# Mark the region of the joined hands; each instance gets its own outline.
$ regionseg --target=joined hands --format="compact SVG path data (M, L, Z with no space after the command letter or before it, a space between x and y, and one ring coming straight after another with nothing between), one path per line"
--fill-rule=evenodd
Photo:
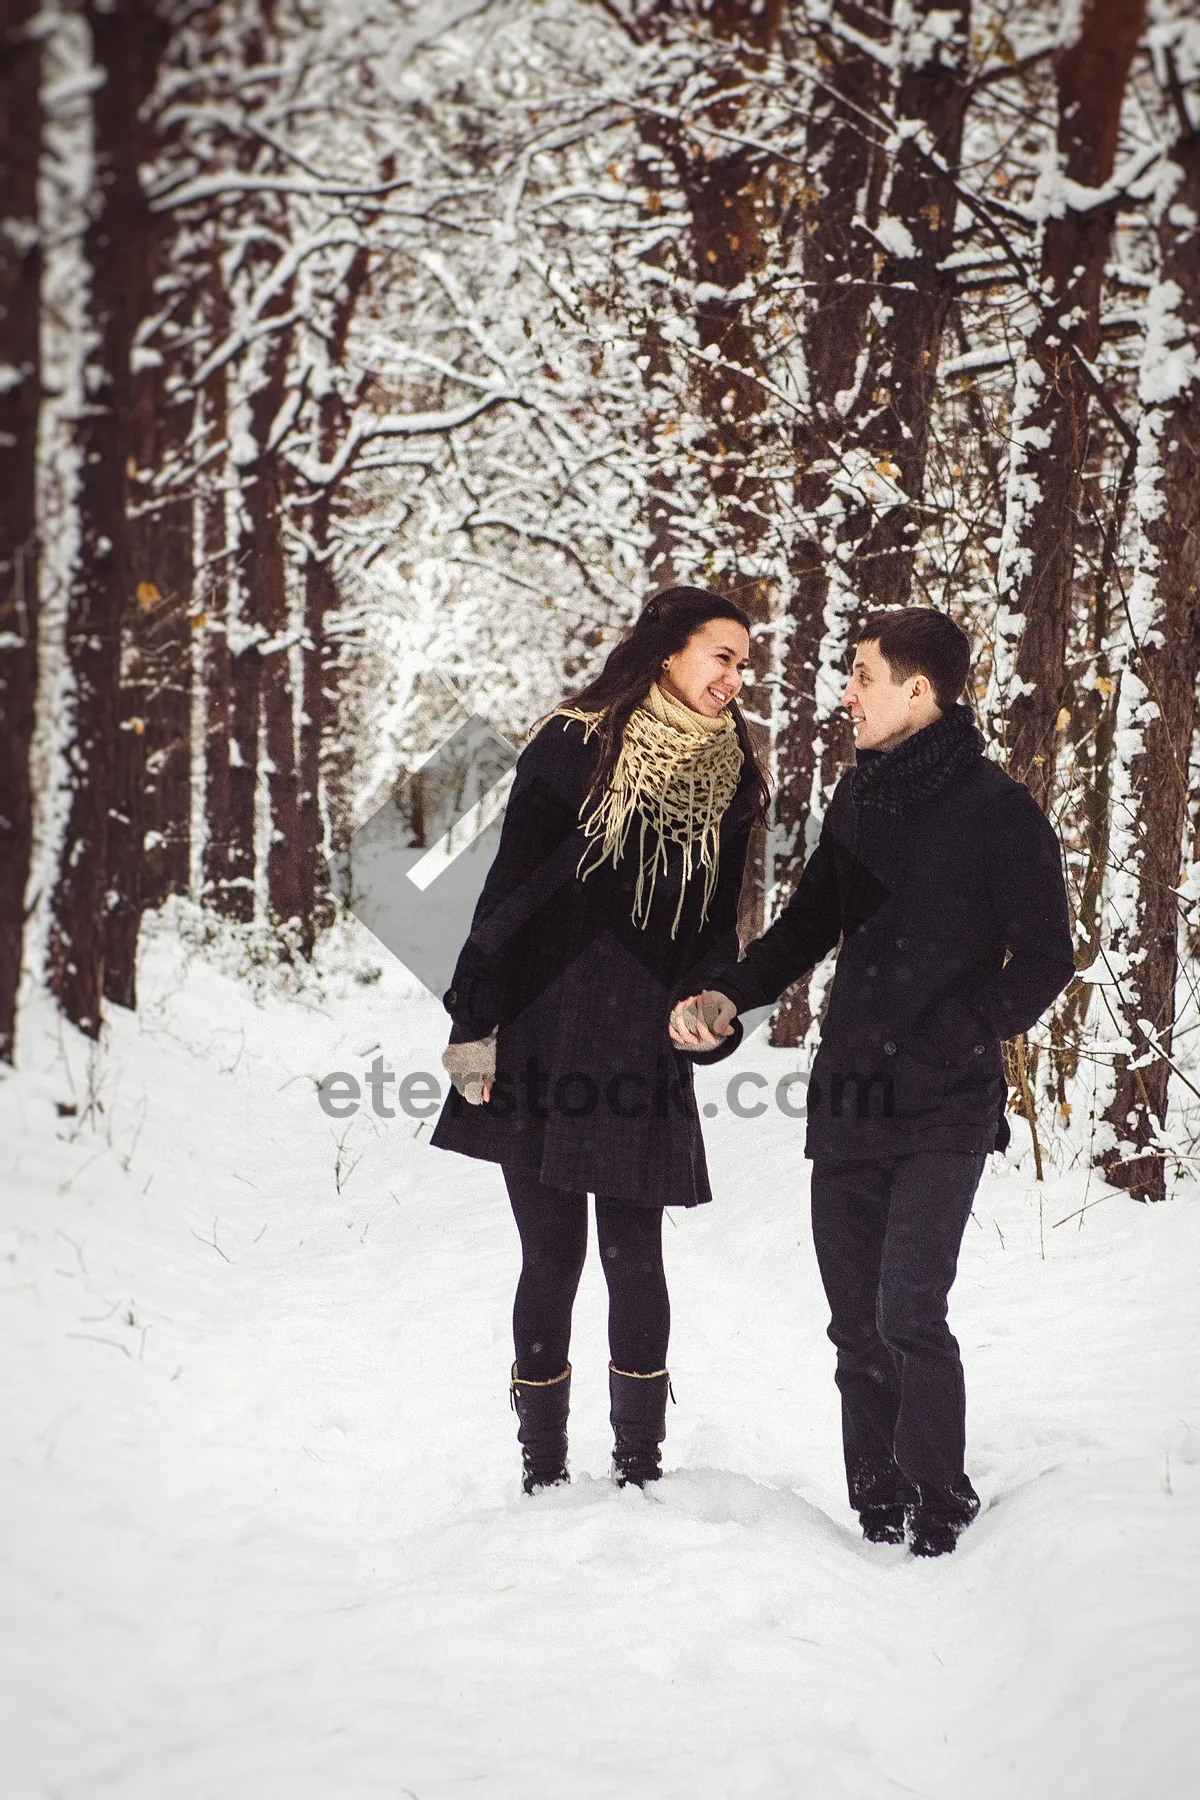
M719 991L705 989L698 995L691 996L677 1003L670 1016L669 1033L673 1043L684 1050L712 1049L718 1047L722 1040L733 1035L737 1008L733 1001Z

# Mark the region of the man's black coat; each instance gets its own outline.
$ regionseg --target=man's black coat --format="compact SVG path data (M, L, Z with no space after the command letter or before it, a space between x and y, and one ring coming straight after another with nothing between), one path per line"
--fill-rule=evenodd
M959 705L890 753L864 752L839 783L797 890L783 913L741 960L716 971L708 985L727 994L742 1011L772 1002L841 942L828 1008L809 1086L806 1152L810 1157L890 1157L916 1148L985 1152L1008 1142L1000 1042L1029 1029L1075 972L1059 839L1027 790L988 760L968 709Z
M706 983L708 969L737 955L737 914L754 802L749 769L721 823L718 882L705 920L700 922L702 878L689 881L678 930L670 935L682 882L682 852L671 844L644 930L632 922L638 864L636 823L629 850L615 867L606 862L581 881L575 872L587 844L579 820L597 762L600 741L578 722L551 718L521 754L498 849L444 1003L452 1016L452 1042L483 1039L497 1026L497 1078L489 1104L471 1107L452 1089L431 1138L434 1145L478 1158L535 1167L546 1184L645 1205L694 1205L711 1199L690 1063L718 1061L736 1047L741 1031L717 1052L690 1057L673 1049L667 1030L671 1002Z

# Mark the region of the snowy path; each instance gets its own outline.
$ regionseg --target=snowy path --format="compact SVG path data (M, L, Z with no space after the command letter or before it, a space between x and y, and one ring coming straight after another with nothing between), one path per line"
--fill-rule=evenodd
M429 1151L414 1119L330 1121L315 1104L312 1076L365 1069L379 1046L392 1069L437 1071L444 1022L431 1001L410 1001L389 972L376 987L332 977L325 998L265 1003L161 939L151 948L142 1016L120 1019L97 1072L104 1112L59 1119L54 1104L86 1097L87 1048L39 1011L26 1033L25 1071L0 1084L0 1318L5 1366L0 1504L6 1524L0 1789L7 1800L357 1800L357 1796L703 1800L1037 1800L1183 1800L1199 1791L1200 1367L1196 1328L1200 1206L1194 1187L1150 1210L1092 1185L1087 1213L1082 1171L1047 1182L1041 1209L1029 1171L995 1161L969 1228L952 1317L968 1362L972 1471L988 1508L953 1558L931 1564L860 1543L841 1491L831 1350L807 1232L801 1126L777 1113L737 1121L723 1104L730 1068L705 1075L716 1205L666 1228L675 1319L666 1480L649 1496L608 1484L602 1280L592 1258L577 1311L571 1490L523 1501L506 1390L515 1242L497 1171ZM780 1075L788 1058L754 1043L736 1066ZM346 1131L342 1193L335 1183L336 1137Z

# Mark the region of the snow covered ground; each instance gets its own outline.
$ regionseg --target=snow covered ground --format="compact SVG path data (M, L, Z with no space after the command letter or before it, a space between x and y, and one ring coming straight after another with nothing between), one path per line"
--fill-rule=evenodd
M992 1163L969 1228L951 1315L968 1364L971 1469L987 1508L953 1557L930 1563L861 1543L841 1490L832 1353L807 1230L802 1125L777 1111L739 1120L725 1102L731 1074L766 1072L768 1100L790 1059L755 1042L702 1082L717 1204L666 1226L675 1324L666 1479L647 1495L608 1483L603 1282L592 1259L577 1308L571 1489L523 1500L507 1385L516 1243L497 1170L431 1151L422 1119L325 1116L314 1083L333 1070L438 1071L444 1017L391 966L370 986L343 972L294 998L254 996L162 931L146 948L142 1013L116 1017L99 1055L36 1005L24 1023L23 1070L0 1083L0 1318L4 1363L0 1504L4 1533L0 1788L6 1800L274 1800L558 1799L951 1800L1183 1800L1200 1792L1200 1356L1196 1347L1200 1204L1191 1184L1149 1209L1074 1171L1036 1186L1025 1159Z

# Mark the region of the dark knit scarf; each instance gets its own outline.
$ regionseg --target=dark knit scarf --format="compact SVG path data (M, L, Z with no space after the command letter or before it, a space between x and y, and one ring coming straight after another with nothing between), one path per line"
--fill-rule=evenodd
M966 771L984 751L984 741L969 707L960 703L951 707L940 718L913 734L891 751L867 750L857 752L852 792L857 807L900 816L937 795Z

